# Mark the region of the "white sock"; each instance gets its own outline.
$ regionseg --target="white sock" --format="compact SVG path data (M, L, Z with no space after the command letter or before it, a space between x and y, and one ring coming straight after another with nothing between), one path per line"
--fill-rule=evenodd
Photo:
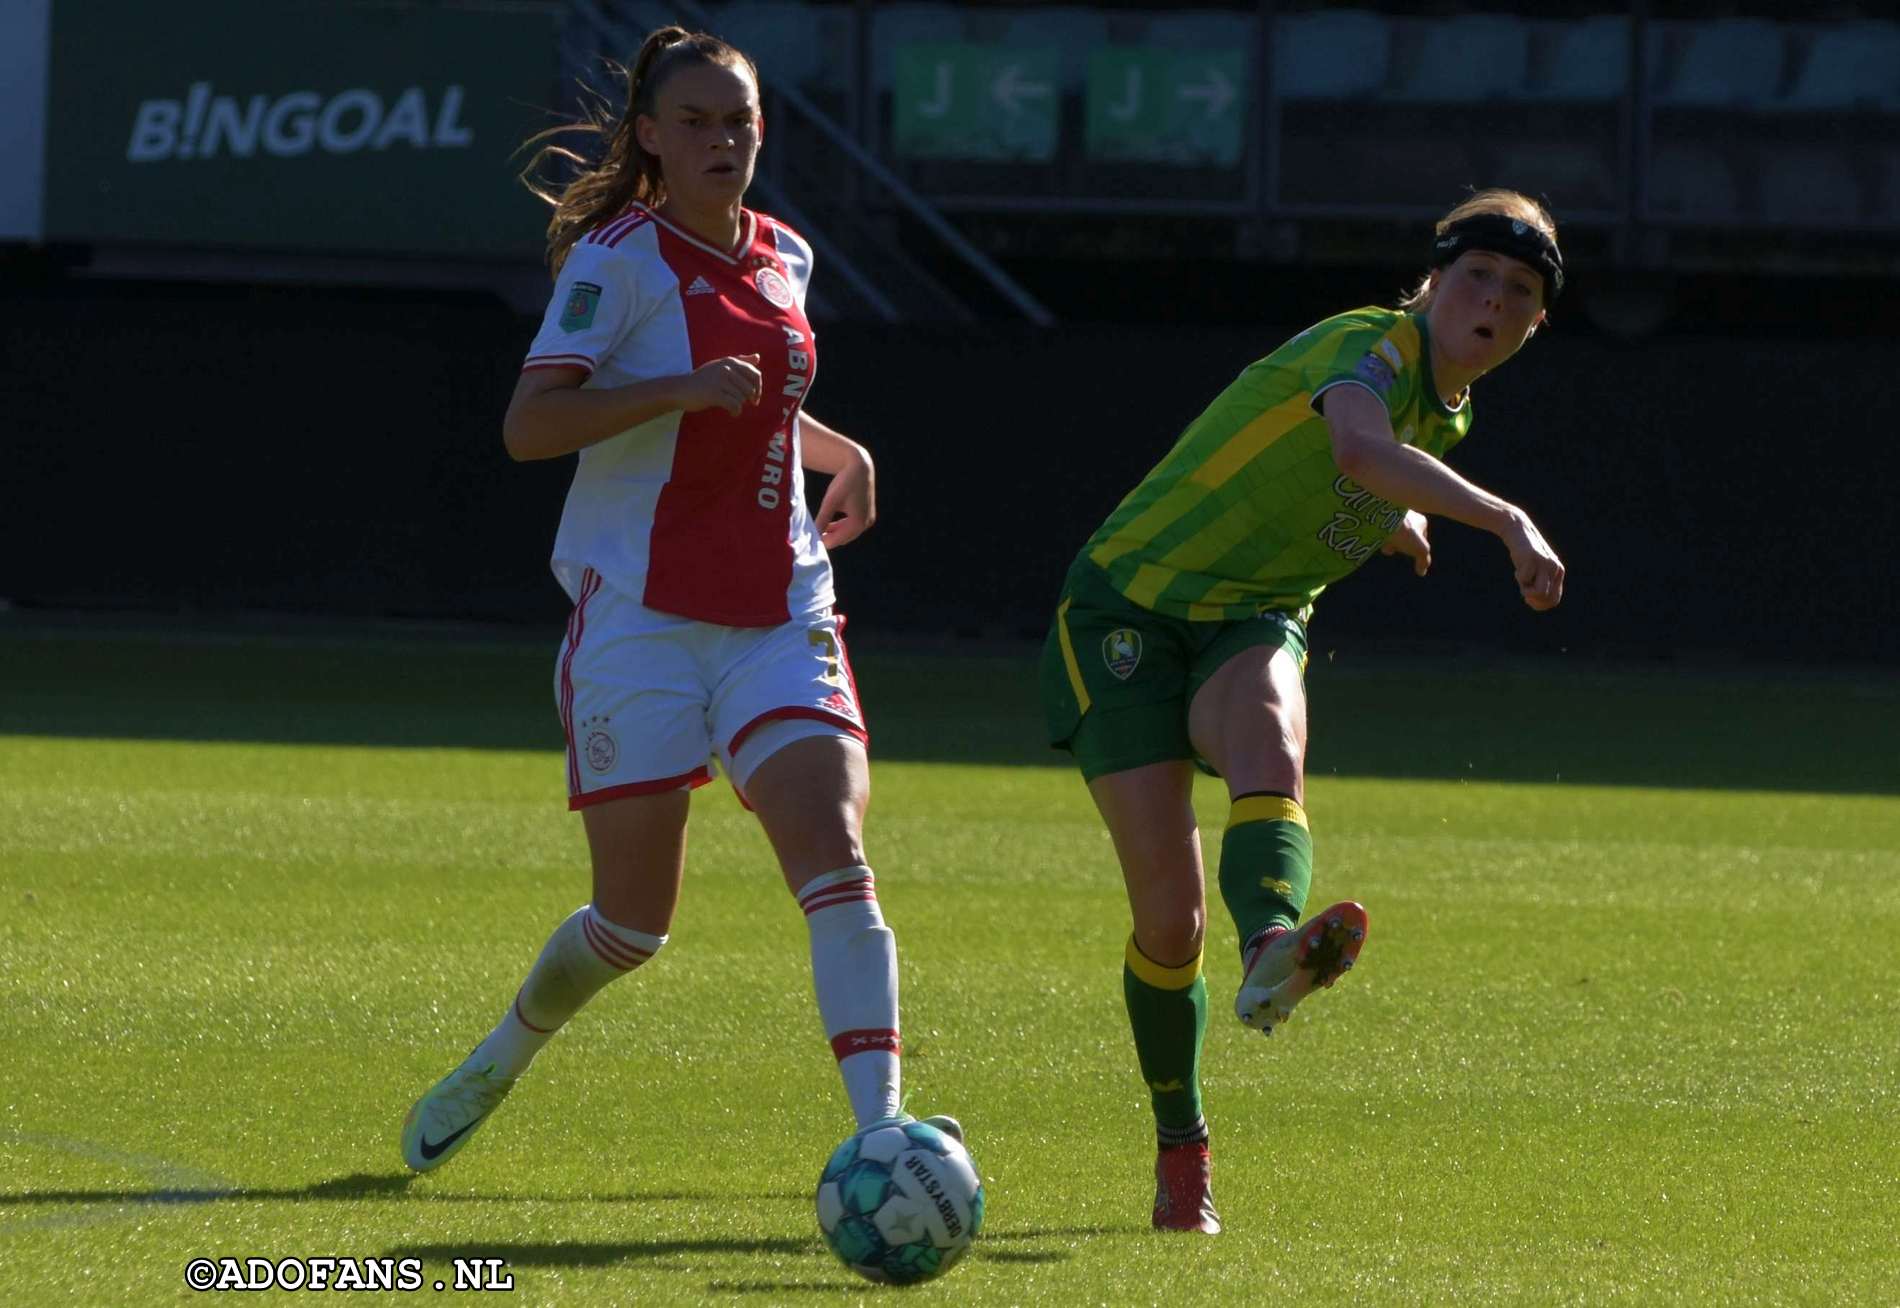
M575 911L555 929L521 987L511 1009L471 1055L471 1060L491 1062L501 1077L517 1077L559 1028L605 985L641 965L659 951L668 939L611 923L590 904Z
M858 865L827 873L808 883L797 895L809 928L813 977L819 1010L859 1127L900 1112L901 1091L897 961L894 936L882 919L870 867Z

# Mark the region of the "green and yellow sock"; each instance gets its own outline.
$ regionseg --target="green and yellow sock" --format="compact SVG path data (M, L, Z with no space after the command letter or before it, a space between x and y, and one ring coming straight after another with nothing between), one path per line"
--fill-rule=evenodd
M1297 925L1309 893L1312 871L1312 845L1304 810L1292 797L1274 792L1253 792L1234 798L1222 843L1219 870L1220 892L1238 931L1244 965L1250 943L1262 932L1273 926L1291 928Z
M1186 964L1174 968L1159 964L1142 953L1131 935L1125 951L1124 994L1142 1074L1150 1089L1159 1144L1164 1147L1205 1141L1208 1133L1202 1113L1198 1066L1206 1024L1206 988L1199 955Z

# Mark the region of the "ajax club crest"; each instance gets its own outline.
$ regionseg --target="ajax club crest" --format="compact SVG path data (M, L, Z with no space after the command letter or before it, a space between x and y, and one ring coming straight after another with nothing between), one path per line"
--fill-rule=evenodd
M618 743L607 727L612 719L606 714L585 719L578 724L579 730L586 732L582 745L582 752L590 769L597 774L607 773L614 767L618 759Z
M794 302L794 295L787 281L774 268L767 267L758 269L754 276L755 287L766 300L780 308L790 308Z
M591 769L598 773L604 773L611 769L617 760L617 744L612 735L603 730L593 731L586 739L585 744L587 760Z
M1142 645L1140 633L1132 629L1122 628L1111 632L1103 639L1102 654L1105 665L1118 680L1126 681L1136 669L1140 660Z

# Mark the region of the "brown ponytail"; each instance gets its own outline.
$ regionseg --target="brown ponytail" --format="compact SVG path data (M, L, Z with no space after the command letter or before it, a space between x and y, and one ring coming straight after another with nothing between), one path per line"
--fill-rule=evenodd
M530 191L554 207L547 229L547 257L551 269L557 276L571 246L581 237L636 202L656 207L666 200L660 160L639 145L634 126L640 114L651 115L659 89L675 70L693 64L714 64L745 70L757 85L757 70L751 58L716 36L667 25L648 34L630 68L609 59L607 71L625 86L623 106L616 112L607 97L585 86L581 117L530 136L522 148L539 145L519 177ZM556 141L569 132L593 135L605 143L597 160ZM572 165L573 175L564 185L546 178L540 171L552 159Z

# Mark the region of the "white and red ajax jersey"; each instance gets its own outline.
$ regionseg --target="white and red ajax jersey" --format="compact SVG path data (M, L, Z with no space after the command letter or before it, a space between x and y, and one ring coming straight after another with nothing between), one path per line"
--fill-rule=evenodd
M831 606L834 596L830 566L806 505L800 468L797 417L815 372L815 347L803 306L812 263L806 240L772 218L743 209L740 240L733 251L719 249L637 204L572 245L523 369L568 366L588 370L585 387L613 387L686 372L721 357L757 354L763 376L762 399L735 418L719 407L689 414L674 411L581 450L551 560L556 577L578 602L583 570L590 567L617 589L655 610L730 627L769 627Z

